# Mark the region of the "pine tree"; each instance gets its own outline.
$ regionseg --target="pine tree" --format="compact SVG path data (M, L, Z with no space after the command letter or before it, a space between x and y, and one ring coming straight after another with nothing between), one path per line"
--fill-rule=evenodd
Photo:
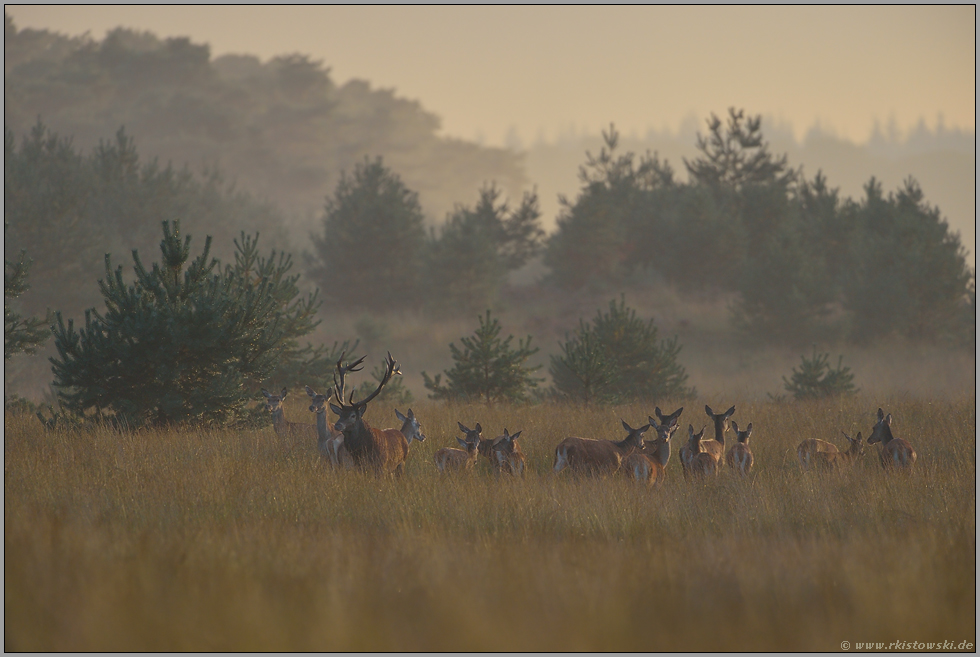
M829 364L830 353L818 354L814 345L812 358L802 357L800 369L793 368L790 380L783 377L784 387L796 400L817 399L835 396L855 395L858 391L853 384L854 375L849 368L842 365L843 356L839 357L837 368L831 368Z
M105 257L106 278L98 282L105 301L105 311L87 310L84 328L78 330L56 313L55 340L59 356L51 359L61 406L74 414L103 418L130 426L161 425L184 422L222 424L245 418L247 400L285 355L297 350L296 339L314 329L315 295L297 299L296 276L290 276L291 257L284 255L261 258L257 252L258 235L237 240L235 263L224 267L210 257L211 237L206 238L203 252L190 262L190 235L181 241L179 223L163 222L162 261L147 271L135 249L133 253L136 281L125 284L121 266L113 270L109 253Z
M681 349L676 339L658 340L658 331L653 321L643 322L621 297L618 303L612 299L607 314L599 311L591 323L580 321L579 329L561 345L562 355L552 355L550 370L555 390L560 396L590 402L620 403L629 401L687 397L694 394L694 390L686 386L687 375L683 367L676 361Z
M433 391L429 398L459 401L471 401L482 400L488 405L502 401L520 402L526 400L528 390L537 386L538 380L531 375L541 366L529 367L524 364L539 349L530 347L531 337L520 340L516 349L510 346L514 336L510 335L505 340L500 337L501 327L497 319L491 317L491 311L487 309L485 317L479 317L480 325L472 337L461 337L462 350L452 342L449 346L455 365L451 370L445 371L446 383L441 384L442 374L437 374L433 380L423 371L424 386Z
M10 302L20 296L29 289L27 278L31 263L23 250L16 261L5 260L4 285L4 361L9 360L14 354L23 352L33 355L50 334L45 319L30 317L25 318L14 310Z

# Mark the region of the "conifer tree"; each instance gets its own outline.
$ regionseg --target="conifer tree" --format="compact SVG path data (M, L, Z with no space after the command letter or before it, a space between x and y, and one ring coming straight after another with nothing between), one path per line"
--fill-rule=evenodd
M31 262L22 250L18 260L12 261L5 259L4 284L4 361L9 360L14 354L24 352L30 354L36 353L38 347L44 343L49 335L45 319L23 316L14 310L10 302L23 294L28 288L27 277Z
M487 309L485 317L479 317L480 325L472 337L461 337L462 350L452 342L449 346L455 365L451 370L445 371L446 383L441 384L442 374L437 374L433 380L423 371L424 386L433 391L429 398L459 401L471 401L482 400L489 406L494 402L505 401L518 402L526 400L528 390L537 386L538 380L531 375L541 366L530 367L524 364L539 349L530 347L531 337L520 340L516 349L511 347L513 334L504 339L500 337L501 327L497 319L491 317L491 311Z
M686 386L687 374L677 360L681 347L675 338L660 340L653 320L645 322L638 318L635 310L625 305L625 298L621 297L618 303L613 299L606 314L599 310L591 323L580 321L579 329L561 345L562 355L551 355L550 372L556 392L561 396L589 402L619 403L628 401L686 397L694 394L694 390Z
M236 240L235 264L223 267L210 256L211 238L207 237L202 254L190 261L190 237L181 240L179 222L163 222L162 261L148 270L133 250L135 282L125 284L121 265L113 270L109 253L105 257L106 278L98 282L105 301L105 311L87 310L84 328L76 330L71 319L66 323L58 312L54 329L58 357L51 359L61 406L78 415L95 416L129 426L162 425L182 422L220 424L244 418L250 393L273 371L284 355L297 350L296 339L314 329L315 295L297 299L296 277L288 274L292 261L287 255L258 257L258 235Z

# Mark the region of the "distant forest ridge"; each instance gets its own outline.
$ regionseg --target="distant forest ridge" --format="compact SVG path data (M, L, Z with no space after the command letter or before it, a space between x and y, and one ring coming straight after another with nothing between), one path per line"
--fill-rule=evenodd
M162 39L148 32L116 29L101 41L29 29L19 30L5 14L5 122L18 136L26 135L39 118L53 131L72 138L77 149L89 150L124 126L144 157L189 166L195 171L215 167L241 190L277 204L303 236L314 227L342 172L378 155L418 196L430 225L439 225L456 205L475 203L480 187L492 181L515 202L523 191L537 188L544 228L552 233L559 212L558 195L574 196L586 151L598 152L602 137L569 130L552 139L523 143L515 134L502 149L439 136L440 118L412 101L358 79L337 86L325 65L299 53L264 61L249 55L210 56L210 47L182 38ZM865 144L854 144L814 125L800 142L789 126L772 119L764 120L764 133L773 153L786 154L792 167L803 167L808 177L820 170L844 197L858 198L872 175L888 190L897 189L910 175L919 182L929 202L940 209L969 252L969 262L975 266L975 133L945 127L940 116L931 129L923 122L903 134L892 121L876 128ZM649 130L643 135L626 132L621 138L622 150L656 152L685 178L683 160L696 157L695 135L705 133L705 117L690 116L676 130ZM727 107L712 110L723 116Z

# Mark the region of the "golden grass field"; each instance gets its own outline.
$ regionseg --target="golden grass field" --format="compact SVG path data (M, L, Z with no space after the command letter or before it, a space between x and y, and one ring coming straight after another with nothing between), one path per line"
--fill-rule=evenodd
M286 451L278 447L271 428L249 432L147 431L136 433L46 433L34 417L5 415L5 649L25 651L490 651L839 650L842 641L976 641L976 396L951 399L872 398L861 396L818 403L741 402L738 398L686 400L663 489L647 489L623 478L583 479L550 473L555 445L566 435L621 439L620 417L636 427L655 411L653 404L591 409L551 405L512 407L454 406L431 402L413 404L428 441L413 444L402 480L324 469L311 442ZM725 470L715 481L686 483L677 456L690 424L706 425L705 402L717 410L736 404L735 421L753 424L754 473L745 481ZM839 429L868 436L878 406L894 415L893 432L913 444L919 457L911 476L882 473L874 445L852 471L839 474L801 473L794 449L804 438L822 438L844 447ZM524 480L495 479L484 460L467 477L440 477L431 459L438 447L455 446L456 422L483 424L485 437L519 429L529 471ZM395 426L391 408L374 403L367 414L375 426ZM313 422L298 394L285 405L288 420ZM666 413L680 404L658 402Z

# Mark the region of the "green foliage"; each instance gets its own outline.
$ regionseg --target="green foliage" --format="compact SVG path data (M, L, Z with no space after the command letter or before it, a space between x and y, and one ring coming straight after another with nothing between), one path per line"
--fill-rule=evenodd
M618 304L615 300L610 301L608 312L598 311L591 323L580 321L578 330L563 343L559 343L561 354L551 356L550 371L557 396L589 402L622 403L639 400L676 399L692 396L696 391L686 386L687 374L677 360L681 348L676 339L658 340L658 331L652 319L646 323L637 317L635 310L625 305L625 298L621 297Z
M303 352L297 346L298 338L314 329L315 295L297 298L296 276L290 276L291 258L285 255L258 256L257 235L236 240L235 264L223 267L210 257L211 237L207 237L203 252L190 262L190 235L181 241L178 223L163 222L164 238L160 244L162 260L148 271L134 249L135 283L125 284L121 265L113 271L109 254L105 259L105 279L98 282L105 301L105 312L87 311L85 327L76 331L72 319L66 325L60 312L56 314L55 341L59 356L51 360L62 408L77 415L103 417L131 426L160 425L185 422L222 424L249 417L245 405L251 393L274 372L280 360Z
M770 152L761 132L761 115L746 118L744 110L737 110L732 106L723 129L722 120L712 113L708 123L709 134L706 138L698 133L696 147L703 155L693 161L683 160L694 183L714 188L727 188L737 192L749 185L762 185L775 184L785 188L795 181L796 172L788 168L786 155L776 159Z
M283 220L277 211L226 184L215 170L196 177L187 170L159 166L155 160L142 164L133 139L121 128L112 140L104 140L88 155L79 154L71 139L61 138L38 121L17 148L13 130L5 128L5 220L9 225L5 242L5 258L13 258L18 249L26 249L34 259L31 278L35 292L30 310L37 313L50 306L72 314L97 303L101 299L96 284L105 252L155 248L158 238L157 225L174 217L182 217L187 225L205 226L221 249L220 257L232 257L232 240L242 232L271 231L274 245L282 246Z
M442 375L438 374L432 379L423 370L422 374L425 387L433 392L429 398L459 401L484 401L487 405L502 401L520 402L527 400L528 390L536 387L539 380L531 376L540 366L528 367L524 363L539 350L530 346L531 336L519 341L516 349L511 347L513 334L504 339L500 338L501 328L498 320L491 317L491 311L487 309L485 317L479 317L480 325L472 337L461 337L462 350L452 342L449 346L455 364L451 370L445 371L446 384L441 383Z
M425 236L423 225L424 219L417 194L406 187L399 176L385 166L381 158L356 165L352 176L343 174L332 197L327 199L322 234L312 236L315 254L312 275L319 280L332 307L348 310L367 309L381 311L411 307L416 302Z
M500 201L501 192L494 184L481 189L479 200L474 209L458 205L438 234L433 230L429 241L426 260L427 289L426 304L438 310L456 313L469 312L492 305L509 272L521 267L540 250L544 234L539 222L540 212L536 193L525 194L519 206L512 210L505 201Z
M831 368L829 361L829 353L818 354L814 346L812 358L807 358L804 354L799 371L794 367L789 381L783 376L784 387L796 400L817 399L857 394L858 390L853 384L854 376L849 368L842 365L843 355L840 356L836 368Z
M574 203L560 196L562 210L557 220L558 230L549 238L544 257L545 264L551 269L553 280L563 287L579 288L590 283L607 284L623 281L638 260L641 246L630 234L638 221L635 215L644 211L644 192L672 187L673 173L669 166L649 154L636 163L634 153L617 154L619 135L614 126L602 133L605 144L597 157L586 152L587 162L578 170L582 187Z
M49 336L46 318L24 317L15 311L11 302L29 289L27 278L31 263L26 257L26 253L22 251L19 258L13 262L5 258L4 285L4 361L8 360L16 353L34 354Z
M859 342L866 342L893 333L916 339L934 340L951 330L960 314L963 299L967 292L971 274L966 262L966 252L957 235L950 232L938 209L927 204L917 182L910 178L897 193L884 196L879 183L873 177L865 187L866 197L860 204L850 203L845 211L857 227L850 249L847 265L841 275L844 307L852 316L852 337Z
M101 41L87 37L75 39L49 32L17 28L10 22L5 35L5 119L18 134L28 131L39 114L64 134L73 135L77 145L87 149L122 125L139 137L142 151L176 163L220 162L225 171L258 198L271 199L287 213L302 216L319 208L327 189L326 182L353 168L365 153L384 154L389 165L406 175L408 186L421 192L429 207L441 217L460 197L486 180L497 180L514 193L526 184L519 155L503 148L486 148L440 135L440 119L416 101L398 97L393 90L373 88L362 79L335 84L328 64L297 53L263 60L247 54L212 57L209 46L180 38L160 38L151 33L120 29L110 30ZM219 246L221 237L207 226Z

